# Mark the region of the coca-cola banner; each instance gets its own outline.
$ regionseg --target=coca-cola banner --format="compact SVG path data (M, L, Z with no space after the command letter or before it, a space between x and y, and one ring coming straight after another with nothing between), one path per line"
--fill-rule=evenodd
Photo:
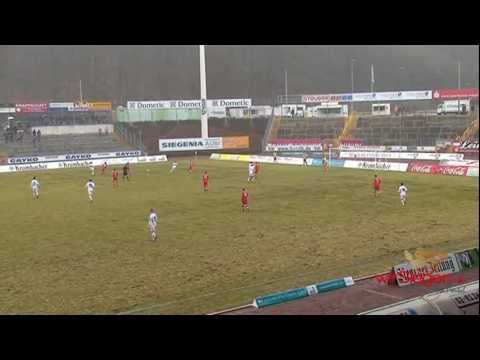
M467 176L468 166L449 166L434 164L430 164L415 162L409 163L407 171L413 173L437 174L446 175Z
M44 112L48 112L48 104L46 103L39 103L37 104L16 104L16 112L19 113L27 113Z
M460 99L470 99L479 97L479 88L469 88L467 89L438 89L433 92L433 99L436 100Z

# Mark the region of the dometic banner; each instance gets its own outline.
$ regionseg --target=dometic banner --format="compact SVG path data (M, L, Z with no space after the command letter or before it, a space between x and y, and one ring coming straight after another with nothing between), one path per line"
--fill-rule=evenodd
M423 163L413 162L408 165L408 172L415 173L435 174L448 175L462 176L466 176L469 168L468 166L448 166L433 164L427 164Z
M35 104L16 104L16 112L21 113L33 113L44 112L48 112L48 104L46 103L37 103Z
M436 100L460 99L470 99L479 97L479 88L468 88L466 89L438 89L433 92L433 99Z
M159 151L187 151L202 150L206 150L223 149L223 140L221 137L215 138L194 138L172 139L159 139Z
M363 169L374 170L391 171L395 171L406 172L408 167L408 163L404 163L382 162L362 161L358 161L346 160L344 164L344 168L352 168Z
M49 109L52 110L68 110L68 108L74 107L75 104L72 102L51 102L53 103L49 103Z
M302 95L302 102L305 103L314 103L335 102L351 102L353 97L352 94L348 93L349 94L332 94L310 95Z
M395 101L418 100L428 100L432 99L432 90L423 90L421 91L411 91L389 92L365 93L353 93L353 101L358 102L385 101Z
M144 110L167 109L202 109L202 104L201 100L163 100L159 101L127 101L127 109L132 110ZM252 107L252 99L215 99L213 100L207 100L207 108L216 108L220 107L225 108Z

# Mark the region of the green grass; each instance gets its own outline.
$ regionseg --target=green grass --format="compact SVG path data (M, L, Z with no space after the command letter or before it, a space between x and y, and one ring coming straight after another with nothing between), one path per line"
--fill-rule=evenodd
M0 249L0 314L106 314L126 312L136 309L142 314L198 314L250 303L255 296L348 275L358 276L385 270L393 264L404 260L403 250L430 249L442 251L455 250L478 245L478 178L384 172L378 172L383 179L383 193L375 200L371 187L374 172L332 168L326 176L320 168L274 165L263 165L258 182L247 185L247 163L201 160L196 173L189 175L186 170L187 162L182 160L176 173L168 174L170 164L153 164L134 167L131 183L120 182L120 189L112 189L110 176L97 176L96 202L89 204L84 186L89 176L88 169L61 170L0 175L1 203ZM151 207L156 207L159 218L159 241L155 243L149 240L147 217ZM242 186L247 186L251 199L251 213L240 212L240 194ZM400 180L410 189L407 207L401 208L397 190ZM39 202L32 199L29 182L35 174L42 185ZM208 169L211 180L211 190L205 194L201 187L201 172Z

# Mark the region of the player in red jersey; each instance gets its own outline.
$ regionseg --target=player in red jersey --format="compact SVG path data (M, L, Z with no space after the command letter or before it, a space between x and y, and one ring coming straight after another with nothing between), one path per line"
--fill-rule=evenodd
M258 162L256 162L255 165L255 179L258 175L260 170L260 166Z
M112 174L112 183L114 188L117 187L117 188L119 187L119 183L118 179L119 175L117 170L114 167Z
M373 186L374 188L374 194L375 198L377 196L377 192L380 192L381 188L381 181L380 177L378 177L375 173L374 178Z
M204 191L208 191L209 179L209 175L208 177L207 171L205 171L202 178L203 186Z
M102 166L102 175L105 175L105 172L107 168L107 163L106 160Z
M242 212L246 211L245 210L249 211L248 202L249 195L245 188L243 188L242 191L241 198L242 208Z

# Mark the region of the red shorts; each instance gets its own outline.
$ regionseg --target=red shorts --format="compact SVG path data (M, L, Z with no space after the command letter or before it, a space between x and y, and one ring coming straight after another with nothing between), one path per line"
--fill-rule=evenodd
M242 201L242 207L244 208L248 207L248 203L243 203Z
M376 191L380 191L380 186L374 186L374 190Z
M205 187L208 187L208 182L203 182L203 186Z

